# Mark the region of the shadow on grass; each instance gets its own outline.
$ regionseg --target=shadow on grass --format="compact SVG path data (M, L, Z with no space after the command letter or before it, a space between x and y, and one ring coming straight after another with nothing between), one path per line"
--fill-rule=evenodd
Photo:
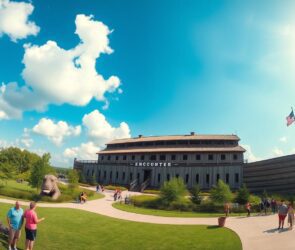
M0 249L8 249L8 236L2 233L0 233ZM24 248L18 247L16 248L19 250L24 250Z
M221 228L217 225L211 225L206 227L208 228L206 229L216 229Z

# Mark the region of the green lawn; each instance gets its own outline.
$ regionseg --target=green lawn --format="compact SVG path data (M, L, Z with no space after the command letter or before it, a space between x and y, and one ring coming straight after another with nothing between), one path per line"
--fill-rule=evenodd
M19 183L14 180L8 180L1 183L4 186L0 188L0 197L3 198L12 198L24 201L29 201L32 194L39 194L39 192L36 188L32 188L27 182ZM90 196L88 196L88 200L90 200L99 199L104 197L104 195L100 193L94 193L94 195ZM69 202L73 201L70 196L69 199L68 199L63 202ZM89 190L87 189L82 189L82 187L80 191L86 190L84 191L89 192ZM61 192L63 193L62 189Z
M139 214L152 215L156 216L173 217L217 217L224 216L224 213L203 213L191 212L173 211L154 209L147 208L132 206L134 205L128 205L121 203L113 203L113 207L117 209L125 211ZM231 213L230 216L241 216L246 215L246 213Z
M186 226L178 225L161 225L146 223L139 223L115 219L79 210L59 208L37 208L37 212L39 217L45 216L46 220L39 224L36 243L34 249L39 250L55 249L58 250L64 249L79 250L118 250L122 249L135 250L141 249L142 250L164 250L162 249L173 250L197 249L204 250L241 250L242 248L239 237L232 231L226 228L221 228L214 226L194 226L190 225ZM0 203L0 221L6 221L5 217L7 212L11 205ZM0 249L8 249L4 237L0 237ZM17 249L24 250L24 231Z

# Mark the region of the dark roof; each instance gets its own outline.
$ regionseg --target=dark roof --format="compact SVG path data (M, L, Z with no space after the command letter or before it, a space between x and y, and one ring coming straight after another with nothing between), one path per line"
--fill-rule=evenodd
M106 149L99 152L96 154L114 154L135 153L157 153L164 152L162 153L175 152L188 152L186 153L195 152L244 152L246 151L243 147L239 146L235 146L231 147L164 147L148 148L146 147L142 148L138 148L118 149L119 150L114 149L108 150Z
M110 141L112 142L107 143L107 145L113 144L128 143L142 142L159 141L183 140L227 140L238 141L241 139L236 135L205 135L195 134L191 135L180 135L160 136L152 136L144 137L144 136L132 138L117 139Z

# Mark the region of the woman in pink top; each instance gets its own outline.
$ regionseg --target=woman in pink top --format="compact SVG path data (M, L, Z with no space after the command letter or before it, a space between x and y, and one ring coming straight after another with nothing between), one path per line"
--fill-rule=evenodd
M34 202L31 202L30 205L30 209L27 209L25 212L23 216L24 219L26 219L25 227L26 237L26 241L25 246L26 244L26 250L32 250L33 248L34 242L36 238L37 232L37 224L45 219L45 218L38 219L37 215L35 211L36 205Z

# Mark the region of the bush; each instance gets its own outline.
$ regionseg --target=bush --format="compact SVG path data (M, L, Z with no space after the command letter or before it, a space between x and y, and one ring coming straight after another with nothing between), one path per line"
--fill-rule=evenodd
M200 204L202 199L201 200L200 193L200 189L199 185L196 185L192 188L191 193L190 199L192 203L196 204Z
M184 183L182 178L173 178L169 181L165 181L163 186L162 186L160 190L160 194L162 202L168 205L173 202L176 201L180 200L187 192L186 187Z
M135 206L141 207L154 208L158 208L160 206L161 202L160 198L156 196L140 195L136 196L132 196L131 199L131 203Z
M248 202L250 197L250 193L245 184L243 184L241 188L238 190L237 194L236 199L235 199L237 203L244 205Z
M221 180L219 180L216 186L213 187L210 192L210 197L213 202L219 204L221 204L232 201L233 195L228 185L226 184Z

